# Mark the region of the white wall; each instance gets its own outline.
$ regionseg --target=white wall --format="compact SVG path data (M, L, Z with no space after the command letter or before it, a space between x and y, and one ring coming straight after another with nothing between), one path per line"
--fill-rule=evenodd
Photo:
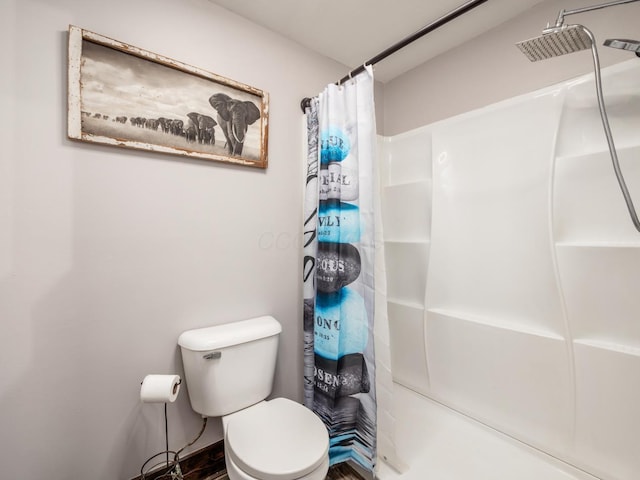
M568 10L604 2L577 0L549 0L539 4L515 18L464 44L429 61L386 84L384 90L384 130L378 130L385 135L394 135L446 118L550 85L592 71L591 52L585 51L532 63L516 48L516 42L539 36L548 22L554 23L561 8ZM597 40L602 65L606 66L628 60L634 54L615 49L600 46L606 38L640 38L638 23L640 16L640 2L566 17L566 24L580 23L592 30Z
M345 67L314 54L270 32L249 23L204 0L114 0L107 2L79 0L3 0L0 12L2 38L0 88L0 308L3 345L0 352L0 460L3 478L38 479L126 479L136 476L144 459L164 448L162 405L141 405L138 398L140 382L147 373L182 372L176 340L182 330L265 314L275 315L284 325L274 393L297 399L301 398L301 353L300 250L297 243L300 221L300 100L345 74ZM266 171L69 141L66 137L66 33L69 23L263 89L270 93L269 167ZM169 406L170 447L177 449L197 434L201 420L190 408L185 389L175 404ZM220 424L215 420L193 450L221 439Z

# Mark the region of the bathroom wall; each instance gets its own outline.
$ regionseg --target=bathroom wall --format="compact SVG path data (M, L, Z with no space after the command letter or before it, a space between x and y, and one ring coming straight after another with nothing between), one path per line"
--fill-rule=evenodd
M554 23L561 9L568 10L604 2L577 0L548 0L537 5L515 18L423 64L386 84L384 90L384 130L378 130L385 135L393 135L550 85L592 71L591 52L585 51L532 63L516 48L516 42L538 36L547 23ZM592 30L599 46L607 38L640 38L638 23L640 16L640 3L634 3L566 17L566 24L583 24ZM607 66L627 60L633 54L606 47L599 47L602 66Z
M385 139L382 197L392 369L395 381L604 480L634 480L640 468L638 457L640 350L637 285L640 280L640 235L633 226L615 180L599 116L592 75L584 76ZM631 195L640 203L640 171L637 160L640 149L640 61L634 58L606 69L603 76L611 126Z
M300 98L314 94L345 73L345 67L314 54L270 32L253 25L204 0L112 0L3 0L0 10L1 63L0 90L0 317L2 326L0 360L0 460L3 478L38 479L127 479L138 475L143 460L165 447L162 405L141 405L138 398L140 383L146 373L182 372L176 340L182 330L267 314L275 315L284 325L274 393L301 399L300 206L301 140L290 132L300 131ZM269 166L266 171L69 141L66 137L66 31L70 23L266 90L270 95ZM190 408L186 389L169 407L170 448L178 449L197 434L202 421ZM221 439L220 423L211 420L204 437L191 451Z

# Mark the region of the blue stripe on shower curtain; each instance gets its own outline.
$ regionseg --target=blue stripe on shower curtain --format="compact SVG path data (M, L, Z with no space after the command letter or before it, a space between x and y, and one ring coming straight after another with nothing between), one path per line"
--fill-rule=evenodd
M307 111L308 154L304 216L304 370L305 404L317 413L330 431L330 464L353 460L372 472L375 466L376 444L375 368L373 336L374 300L374 250L373 161L375 150L375 126L372 70L368 69L343 86L329 85L311 104Z

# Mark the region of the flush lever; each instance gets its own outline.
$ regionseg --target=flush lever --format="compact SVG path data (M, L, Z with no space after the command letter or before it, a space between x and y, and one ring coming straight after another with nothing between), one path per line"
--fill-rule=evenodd
M204 355L203 354L203 358L207 360L217 359L221 358L222 352L220 351L216 351L208 353Z

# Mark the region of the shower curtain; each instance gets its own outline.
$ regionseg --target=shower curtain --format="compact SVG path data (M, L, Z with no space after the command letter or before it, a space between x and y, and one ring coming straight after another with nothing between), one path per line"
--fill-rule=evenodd
M376 455L376 408L373 328L374 308L374 230L373 189L373 159L375 152L375 125L372 70L370 66L363 72L342 86L330 85L306 108L308 145L304 211L304 257L303 274L304 296L304 367L305 405L314 411L327 426L330 437L330 461L332 465L350 460L355 461L367 470L374 471Z

